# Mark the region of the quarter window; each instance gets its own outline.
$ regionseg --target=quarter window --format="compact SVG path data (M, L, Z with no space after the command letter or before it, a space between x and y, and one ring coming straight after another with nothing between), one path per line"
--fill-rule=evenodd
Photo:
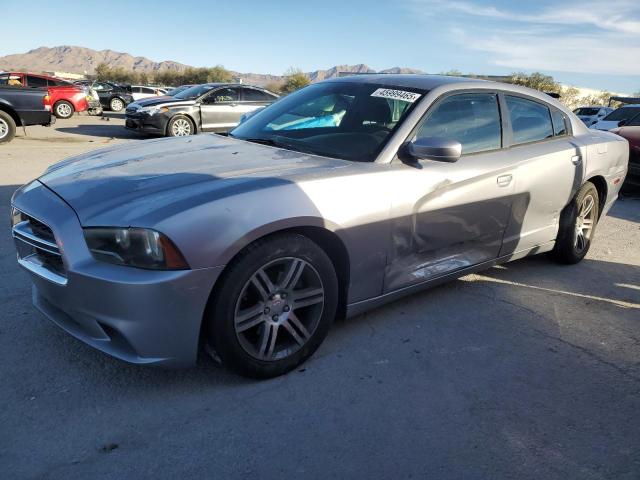
M509 111L513 133L513 144L515 145L542 140L553 137L554 131L551 119L549 108L540 103L518 97L506 96L506 103Z
M565 115L561 111L554 109L551 110L552 117L554 136L563 136L568 134L567 125L567 121Z
M452 96L442 101L428 117L419 129L416 137L430 137L445 138L455 140L462 144L462 154L468 154L497 149L501 148L501 121L497 98L495 94L483 94L464 94Z

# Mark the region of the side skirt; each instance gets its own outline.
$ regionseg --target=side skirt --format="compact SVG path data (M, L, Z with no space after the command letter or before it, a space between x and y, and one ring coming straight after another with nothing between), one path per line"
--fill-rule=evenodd
M347 305L346 319L352 317L407 296L467 275L488 269L496 265L520 259L528 256L551 251L555 244L555 240L527 250L517 252L507 255L460 270L453 272L413 285L406 287L372 298Z

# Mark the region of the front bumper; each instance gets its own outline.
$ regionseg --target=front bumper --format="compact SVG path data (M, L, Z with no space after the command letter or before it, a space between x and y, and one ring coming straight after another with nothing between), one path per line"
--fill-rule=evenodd
M125 128L151 134L161 135L165 134L169 118L162 113L158 113L152 116L146 113L127 113L125 117Z
M194 365L197 357L201 323L210 292L223 267L178 271L153 271L113 265L94 260L85 243L81 227L73 210L55 194L37 181L17 191L12 201L14 207L51 227L64 262L64 281L54 281L34 268L30 268L28 262L20 262L33 279L33 304L50 320L80 340L119 359L136 364L150 364L174 367Z

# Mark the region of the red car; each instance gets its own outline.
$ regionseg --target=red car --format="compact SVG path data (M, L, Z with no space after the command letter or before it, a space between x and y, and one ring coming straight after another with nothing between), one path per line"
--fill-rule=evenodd
M57 118L64 119L70 118L76 112L86 111L89 107L86 91L81 87L76 86L69 82L55 77L28 73L14 72L6 72L0 74L0 85L19 86L37 88L48 88L51 98L52 112Z
M640 185L640 113L633 118L623 123L623 125L610 131L628 140L630 150L627 179L626 184Z

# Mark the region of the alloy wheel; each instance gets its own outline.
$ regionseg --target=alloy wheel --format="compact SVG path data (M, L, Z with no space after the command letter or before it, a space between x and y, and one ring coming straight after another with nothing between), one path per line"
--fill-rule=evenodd
M183 118L177 118L173 123L171 127L172 128L172 132L174 136L187 136L191 134L191 125L189 121Z
M0 118L0 139L2 139L8 135L9 131L9 126L7 122L4 119Z
M592 234L595 221L595 208L594 210L595 201L593 195L586 195L582 201L579 213L576 219L574 234L574 247L576 251L581 252L587 247Z
M301 258L287 257L272 261L258 269L243 286L235 308L234 325L236 335L243 349L251 356L263 361L274 361L283 359L295 353L307 343L319 325L322 316L324 304L324 289L320 276L313 266Z
M111 102L111 109L114 111L121 111L124 107L124 106L123 102L119 99L113 99Z
M59 116L65 118L71 116L72 112L71 108L68 104L64 103L60 103L56 108L56 110Z

